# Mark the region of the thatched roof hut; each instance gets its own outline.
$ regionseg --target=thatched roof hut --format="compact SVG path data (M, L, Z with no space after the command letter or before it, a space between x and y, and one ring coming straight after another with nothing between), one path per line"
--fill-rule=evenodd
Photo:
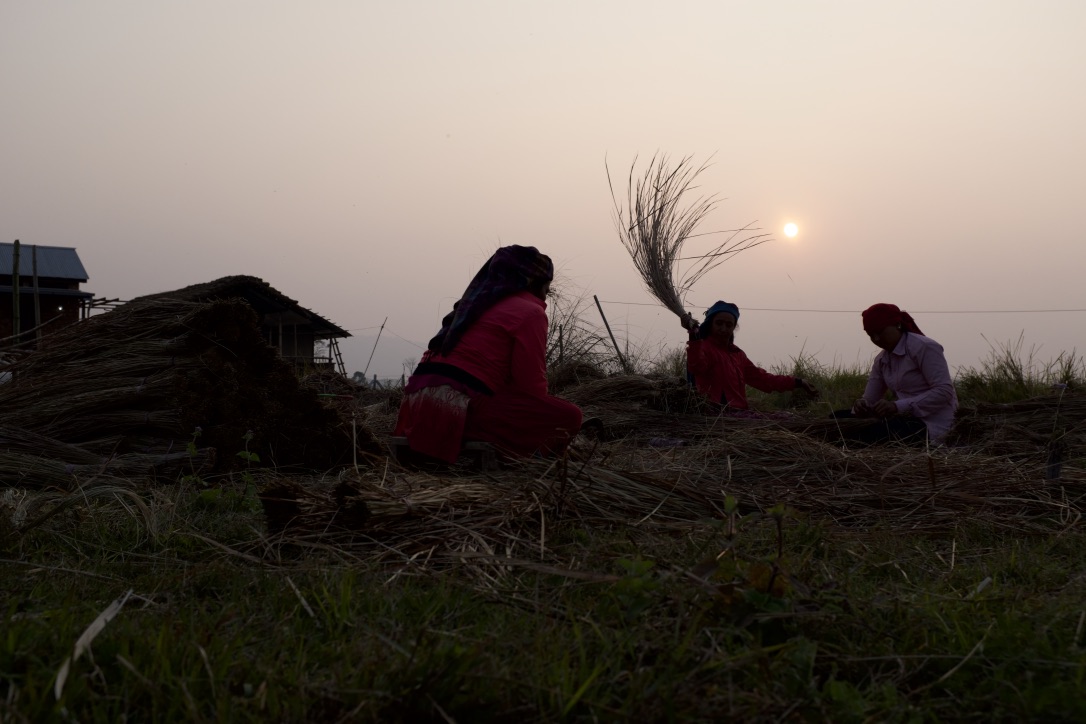
M173 300L191 302L208 302L238 298L244 300L256 313L261 333L270 346L278 350L283 359L299 368L331 366L333 362L332 355L319 359L315 357L317 344L351 336L349 332L282 293L260 278L243 275L235 275L170 291L143 296L132 301Z

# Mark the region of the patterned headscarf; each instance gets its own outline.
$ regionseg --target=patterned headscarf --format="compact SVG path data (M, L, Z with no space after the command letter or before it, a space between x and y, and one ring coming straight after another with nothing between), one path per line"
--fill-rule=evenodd
M738 321L740 314L737 305L729 302L721 301L716 301L705 313L705 319L698 328L698 338L703 339L708 338L711 332L713 316L721 312L726 312L730 314Z
M865 331L870 334L877 333L890 326L901 325L905 331L924 336L913 319L909 314L893 304L879 303L872 306L862 312L863 326Z
M502 299L536 284L553 281L553 263L549 257L539 252L535 247L512 245L498 249L473 278L461 298L453 306L453 310L443 318L441 330L430 340L428 347L432 352L447 355L454 349L464 334L486 311Z

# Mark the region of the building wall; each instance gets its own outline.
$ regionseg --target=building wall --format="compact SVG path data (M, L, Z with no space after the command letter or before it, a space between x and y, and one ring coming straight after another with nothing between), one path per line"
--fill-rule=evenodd
M42 323L52 320L43 331L48 332L78 321L80 317L80 302L78 298L66 296L51 296L40 289L39 296ZM0 340L14 335L13 303L10 294L0 295ZM35 315L32 295L22 294L20 301L20 322L21 332L25 333L35 327Z
M79 291L81 281L76 280L45 277L39 277L38 282L39 291L50 289L58 289ZM20 289L30 291L33 287L33 277L24 273L20 275ZM13 279L12 275L0 275L0 286L12 286Z
M264 324L263 329L264 335L270 346L279 350L283 358L301 365L312 363L316 346L312 328L307 325L285 325L281 326L282 334L282 341L280 345L280 326Z

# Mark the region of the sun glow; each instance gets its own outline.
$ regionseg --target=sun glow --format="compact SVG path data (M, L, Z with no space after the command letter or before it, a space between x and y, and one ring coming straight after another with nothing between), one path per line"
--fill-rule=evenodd
M798 226L794 223L787 223L784 227L784 234L790 238L794 238L798 233Z

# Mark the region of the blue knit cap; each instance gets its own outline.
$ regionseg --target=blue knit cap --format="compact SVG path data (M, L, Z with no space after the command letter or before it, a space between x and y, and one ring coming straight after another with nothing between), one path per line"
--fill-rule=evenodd
M712 320L715 315L721 312L726 312L732 315L738 321L740 314L737 305L729 302L721 301L716 301L705 313L705 320L699 327L698 336L703 339L708 337L711 330Z

